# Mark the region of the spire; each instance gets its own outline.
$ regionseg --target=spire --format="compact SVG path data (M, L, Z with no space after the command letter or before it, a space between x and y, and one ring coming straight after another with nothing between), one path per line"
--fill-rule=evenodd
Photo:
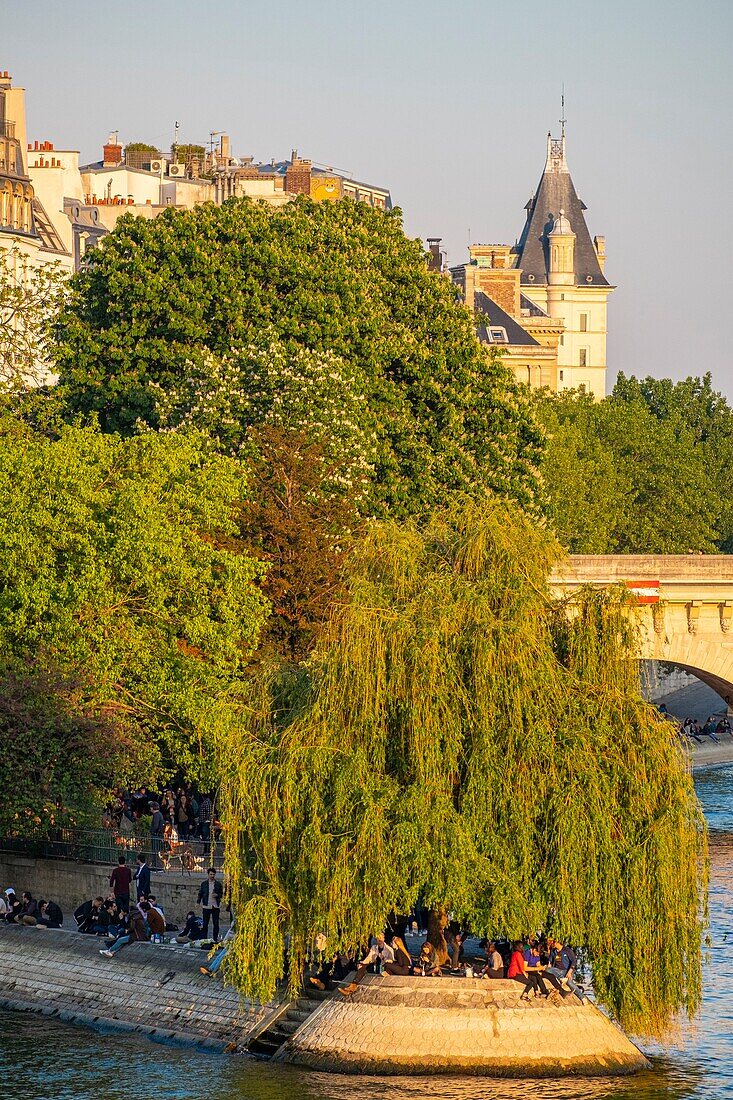
M578 197L566 162L564 92L562 101L561 136L553 139L551 132L547 136L547 157L542 176L532 201L528 204L526 221L517 246L517 267L522 269L521 286L534 284L546 285L550 268L549 235L556 226L568 227L575 238L573 260L576 285L608 285L600 265L584 216L585 206Z

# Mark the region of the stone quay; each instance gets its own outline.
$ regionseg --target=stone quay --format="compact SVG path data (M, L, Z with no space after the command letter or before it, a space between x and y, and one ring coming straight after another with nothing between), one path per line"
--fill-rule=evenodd
M292 1014L299 1020L273 1059L319 1070L349 1074L465 1074L522 1077L595 1076L631 1073L649 1065L640 1050L594 1004L552 1004L543 999L520 1001L521 987L510 981L368 975L349 1000L336 992L314 1005L313 1011ZM99 957L100 939L72 932L0 925L0 1007L42 1013L67 1021L127 1031L218 1049L244 1051L300 1001L275 1000L264 1005L241 999L232 988L198 973L206 954L193 948L142 943L131 944L112 960Z

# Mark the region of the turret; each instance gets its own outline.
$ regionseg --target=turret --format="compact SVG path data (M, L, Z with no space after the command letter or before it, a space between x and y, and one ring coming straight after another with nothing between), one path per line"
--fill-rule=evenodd
M552 318L565 319L564 292L566 288L572 288L575 284L575 248L576 236L562 208L547 237L548 256L547 289L548 312Z

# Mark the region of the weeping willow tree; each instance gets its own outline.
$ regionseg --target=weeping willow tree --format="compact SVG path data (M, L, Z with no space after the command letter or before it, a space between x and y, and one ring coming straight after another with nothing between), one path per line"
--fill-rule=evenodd
M642 699L622 593L584 593L570 606L553 601L546 579L559 548L531 520L503 505L466 503L432 519L426 527L385 523L373 527L352 559L348 599L334 610L325 638L305 670L261 677L250 701L247 731L234 733L223 748L227 866L238 929L229 960L229 977L248 997L267 998L286 970L295 992L315 936L322 932L330 947L354 947L383 926L390 911L408 912L419 896L429 907L450 909L478 934L517 936L541 926L586 949L598 998L633 1032L659 1035L679 1010L695 1013L701 994L701 930L705 915L706 830L685 759L669 728Z

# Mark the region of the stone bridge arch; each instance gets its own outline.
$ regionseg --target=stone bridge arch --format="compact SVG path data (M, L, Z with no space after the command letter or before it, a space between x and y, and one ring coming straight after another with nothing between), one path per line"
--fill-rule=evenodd
M631 612L638 628L639 658L673 664L689 672L711 688L733 708L733 556L725 555L571 555L559 562L551 577L552 588L559 594L568 593L584 585L606 586L622 582L637 596L637 603Z

